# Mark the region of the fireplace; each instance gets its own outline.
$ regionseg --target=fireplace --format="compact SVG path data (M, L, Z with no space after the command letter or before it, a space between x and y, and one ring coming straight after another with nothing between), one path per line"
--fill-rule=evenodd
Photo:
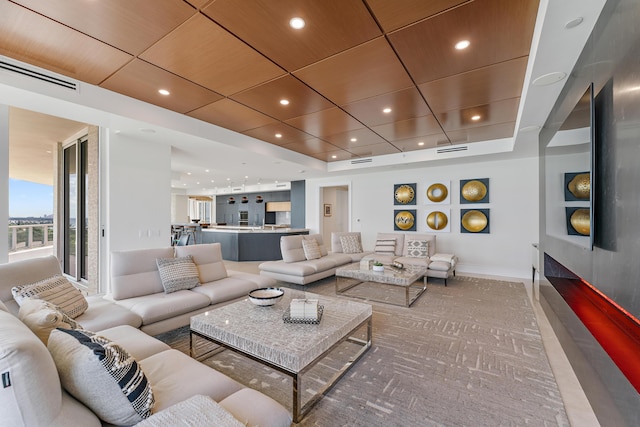
M544 270L546 279L550 282L553 287L593 336L634 388L640 394L640 363L638 363L640 352L640 322L633 316L601 292L594 286L572 272L546 253L544 253Z

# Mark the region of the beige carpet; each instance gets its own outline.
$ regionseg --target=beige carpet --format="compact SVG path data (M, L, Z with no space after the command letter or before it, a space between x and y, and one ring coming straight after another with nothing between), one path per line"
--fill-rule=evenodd
M309 413L299 426L569 426L567 416L545 353L532 308L523 284L458 276L449 280L447 288L435 280L410 309L373 302L373 347ZM259 390L291 408L291 381L289 377L230 351L225 351L204 361L208 364L243 383ZM322 383L322 376L339 364L342 351L338 350L306 377L302 389L311 392ZM188 327L158 336L174 347L188 352ZM335 296L334 277L306 287L308 291ZM393 289L386 287L378 291L377 298L387 298Z

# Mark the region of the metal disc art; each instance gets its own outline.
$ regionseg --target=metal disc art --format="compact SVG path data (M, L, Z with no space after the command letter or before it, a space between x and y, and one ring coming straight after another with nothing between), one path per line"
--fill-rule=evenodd
M447 188L444 184L436 183L429 186L427 190L427 196L430 201L435 202L441 202L447 198L448 192Z
M590 214L589 209L585 208L583 209L578 209L574 211L570 218L570 222L573 227L580 235L590 236Z
M441 230L446 227L448 223L448 219L446 214L442 212L438 211L432 211L427 217L426 222L429 228L436 230Z
M487 193L487 189L484 183L476 180L472 180L467 182L462 188L461 193L463 198L468 201L472 202L476 202L481 200L485 197Z
M407 185L401 185L396 189L394 197L397 202L403 204L407 204L413 201L415 197L415 191L411 186Z
M412 228L414 224L415 220L414 216L411 212L405 211L401 211L396 214L394 221L397 227L402 230L408 230Z
M575 176L568 184L568 189L576 198L588 200L590 197L590 173L583 173Z
M464 214L461 220L462 226L468 231L472 233L476 233L480 232L485 229L488 223L487 218L483 212L476 210L470 210Z

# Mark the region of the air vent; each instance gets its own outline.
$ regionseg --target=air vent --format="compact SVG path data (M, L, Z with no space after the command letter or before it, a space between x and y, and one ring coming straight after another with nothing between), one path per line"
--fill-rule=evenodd
M0 61L0 69L28 77L69 89L74 91L78 91L78 84L75 82L61 79L52 75L43 73L38 71L13 64L4 61Z
M465 146L455 146L453 147L438 149L435 151L439 154L446 153L463 151L467 151L469 147Z
M243 187L233 187L232 190L234 192L241 192L243 191Z
M372 163L372 158L362 158L364 159L359 159L351 160L351 164L357 164Z
M287 184L285 183L283 184L276 184L275 187L278 188L283 188L287 187Z

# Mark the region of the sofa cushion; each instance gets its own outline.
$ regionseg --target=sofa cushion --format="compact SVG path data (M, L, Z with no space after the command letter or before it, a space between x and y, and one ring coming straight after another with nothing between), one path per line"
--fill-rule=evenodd
M282 236L280 242L281 252L284 262L289 263L293 263L306 260L304 251L302 245L303 235L293 235L291 236Z
M406 256L409 257L424 258L428 257L429 249L429 242L425 240L421 240L407 239L407 247Z
M108 339L116 343L127 350L128 353L137 361L144 359L158 353L171 349L169 345L143 332L139 329L127 325L123 325L99 331L99 335Z
M172 318L210 305L210 299L207 297L192 290L182 290L168 294L161 292L154 294L135 297L117 301L117 304L128 309L142 318L142 325L148 325L163 320ZM194 290L199 288L197 286Z
M247 295L252 290L257 288L255 282L250 281L239 278L228 277L208 284L204 284L192 290L192 291L206 296L210 300L210 304L215 304L227 301Z
M325 246L323 242L323 239L321 234L311 234L307 235L303 235L303 240L316 240L318 244L320 250L321 256L325 256L328 255L328 251Z
M158 412L198 394L209 396L218 402L243 388L243 386L229 377L175 349L170 349L141 360L140 364L153 387L154 396L156 401L154 411ZM252 405L247 400L246 405Z
M320 250L318 243L315 239L303 239L302 242L303 249L305 254L305 258L308 260L318 259L322 256Z
M161 258L170 258L174 256L174 247L168 247L166 248L152 248L121 251L113 251L111 254L111 275L110 279L111 290L111 294L114 300L118 300L148 295L164 291L157 266L156 259Z
M86 298L89 304L89 308L80 316L76 319L86 330L97 331L116 326L123 325L129 325L136 328L140 327L142 323L141 317L126 308L119 305L103 296L97 295L91 295Z
M246 426L290 427L292 421L291 414L281 405L269 397L251 388L243 388L243 389L231 395L220 402L221 406L231 413ZM246 404L251 401L251 405Z
M151 415L154 404L154 399L150 384L138 363L120 346L105 338L88 331L57 329L51 332L48 347L54 360L64 388L93 411L105 422L118 425L130 425L141 421Z
M340 236L340 241L343 253L348 254L361 253L363 251L359 235L347 235L343 236Z
M430 270L441 271L447 271L452 267L451 263L444 261L433 261L431 262L430 262L428 267Z
M221 243L213 243L209 244L204 244L181 246L175 246L176 257L181 257L191 255L198 269L201 284L203 284L228 277L228 273L222 258L221 247Z
M200 285L198 270L190 254L184 257L170 258L160 258L156 260L162 283L165 293L170 293L182 290L188 290Z
M80 316L88 307L88 303L80 291L76 288L62 275L55 275L51 277L32 284L13 286L12 293L16 301L20 306L28 298L42 299L48 301L57 306L69 316L73 318Z
M28 299L21 304L18 315L19 319L32 330L45 345L47 344L51 331L59 327L67 329L83 329L81 325L67 315L58 307L44 300L34 299Z

